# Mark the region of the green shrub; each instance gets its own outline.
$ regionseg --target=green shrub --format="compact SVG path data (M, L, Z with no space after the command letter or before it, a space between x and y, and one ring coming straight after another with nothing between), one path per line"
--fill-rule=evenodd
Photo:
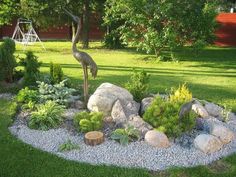
M140 136L139 131L132 126L128 126L127 128L123 129L116 129L116 130L112 132L111 138L114 140L118 141L121 145L126 145L131 141L133 141L139 139Z
M53 101L48 101L44 104L40 104L36 106L36 111L32 112L29 119L29 124L28 124L30 128L42 130L47 130L51 128L55 128L63 121L62 114L64 110L64 107L60 105Z
M101 130L103 125L103 113L99 112L93 112L89 113L84 111L77 114L74 118L74 123L78 130L85 133L91 131Z
M70 151L75 149L79 150L80 148L80 146L71 142L71 140L68 140L68 141L60 145L58 150L61 152L66 151Z
M135 100L139 102L147 95L147 93L149 85L149 81L150 75L148 74L143 70L140 72L134 71L132 75L131 76L130 81L125 85L126 89L130 91L130 92L134 97Z
M41 64L42 63L38 62L37 58L33 53L32 51L28 51L26 54L26 58L22 59L21 59L20 63L24 68L24 85L27 86L32 86L36 85L36 81L39 79L40 73L39 69Z
M28 104L30 102L37 102L38 100L38 96L39 96L37 91L36 90L32 90L27 87L24 87L26 88L20 90L17 95L16 98L17 102L22 103L26 103Z
M155 128L167 134L167 136L176 138L184 132L192 130L195 126L196 122L195 118L195 114L191 111L191 112L180 119L179 117L179 113L180 109L183 104L182 102L178 102L178 101L173 102L169 100L164 100L159 96L157 96L152 103L148 108L144 114L143 119L150 124Z
M114 30L115 31L111 31L108 35L107 33L104 37L104 42L103 40L104 46L105 48L112 49L118 49L125 48L126 45L124 44L120 38L120 34Z
M69 88L65 86L66 80L63 80L63 81L57 84L53 85L43 82L37 81L38 85L39 94L40 100L40 102L44 102L48 100L52 100L59 104L63 105L67 105L69 98L75 90L76 89Z
M50 63L50 77L53 84L58 83L60 83L63 79L63 72L60 64L58 64Z
M14 55L15 49L15 42L9 38L6 38L2 44L1 43L0 50L0 79L9 82L13 82L13 76L14 70L17 65Z

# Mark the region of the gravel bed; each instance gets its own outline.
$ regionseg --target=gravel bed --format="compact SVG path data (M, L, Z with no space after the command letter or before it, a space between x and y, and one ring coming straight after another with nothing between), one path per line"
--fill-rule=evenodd
M236 152L236 138L230 143L224 146L220 151L210 154L206 154L197 149L192 146L188 148L182 146L178 143L172 143L171 147L164 149L155 148L150 146L143 141L130 143L128 146L123 146L112 140L106 139L104 143L95 147L87 146L83 141L83 134L72 135L66 128L53 129L46 131L42 131L29 129L26 125L18 123L9 128L10 132L24 142L44 151L50 152L66 159L93 164L99 164L114 165L124 167L132 167L145 168L149 170L163 170L174 166L183 167L189 167L199 165L205 165ZM58 150L59 146L69 140L80 145L80 150L74 150L66 152L59 152ZM215 119L208 119L206 125L211 122L220 123L229 128L236 134L236 119L233 119L227 123L224 123Z
M0 99L4 99L9 100L13 99L14 95L10 93L4 93L0 94Z

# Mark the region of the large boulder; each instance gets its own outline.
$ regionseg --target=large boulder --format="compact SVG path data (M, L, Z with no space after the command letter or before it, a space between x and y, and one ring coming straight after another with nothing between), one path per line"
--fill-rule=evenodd
M102 112L106 115L108 115L110 114L114 103L118 100L125 102L133 101L133 96L125 89L117 86L110 83L103 83L97 88L93 95L89 98L87 106L90 111L98 112Z
M219 138L222 142L223 144L227 144L232 141L234 137L234 133L229 129L222 125L220 125L214 124L211 129L211 132L210 133L215 136Z
M137 115L132 115L134 116L130 116L127 124L128 126L132 126L137 129L140 133L142 137L143 139L145 135L148 131L153 129L153 127L142 119L141 117Z
M141 115L144 114L144 113L146 110L150 105L154 99L154 97L146 97L148 98L144 98L141 102L141 106L140 111Z
M170 143L167 136L163 133L155 130L152 130L148 131L145 135L145 140L149 145L159 148L168 148L170 145Z
M198 149L205 153L212 153L218 151L222 148L223 144L220 140L220 139L212 135L206 134L201 134L197 136L194 140L194 146Z
M209 102L205 104L205 108L209 114L211 116L220 118L218 117L222 117L222 114L223 108L222 108L219 106L215 104L211 103L210 104Z
M209 117L209 115L205 108L200 104L198 103L196 103L192 105L192 110L199 116L203 118L205 118Z

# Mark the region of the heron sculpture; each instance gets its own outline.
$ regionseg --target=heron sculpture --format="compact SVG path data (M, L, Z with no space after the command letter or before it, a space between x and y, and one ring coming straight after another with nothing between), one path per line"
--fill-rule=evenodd
M72 17L72 18L77 24L77 30L75 35L73 39L72 52L74 57L81 65L83 69L83 76L84 82L83 86L84 92L84 101L85 105L87 104L88 100L88 66L90 69L90 71L94 79L97 75L97 71L98 71L96 63L94 61L90 55L85 52L79 51L76 46L81 30L81 19L77 16L73 15L72 13L65 9L64 10L68 15Z

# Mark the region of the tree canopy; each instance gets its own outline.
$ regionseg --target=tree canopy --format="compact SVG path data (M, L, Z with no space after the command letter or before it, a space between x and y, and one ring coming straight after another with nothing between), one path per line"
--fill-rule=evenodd
M179 46L182 46L187 43L196 44L201 44L207 42L211 42L214 38L214 31L216 27L216 23L215 18L217 14L217 5L216 1L204 0L128 0L108 0L106 4L106 13L104 19L105 23L108 25L119 20L125 21L117 29L121 35L121 37L125 42L135 46L139 49L143 50L149 53L154 51L156 55L159 55L162 50L166 47L173 49Z

